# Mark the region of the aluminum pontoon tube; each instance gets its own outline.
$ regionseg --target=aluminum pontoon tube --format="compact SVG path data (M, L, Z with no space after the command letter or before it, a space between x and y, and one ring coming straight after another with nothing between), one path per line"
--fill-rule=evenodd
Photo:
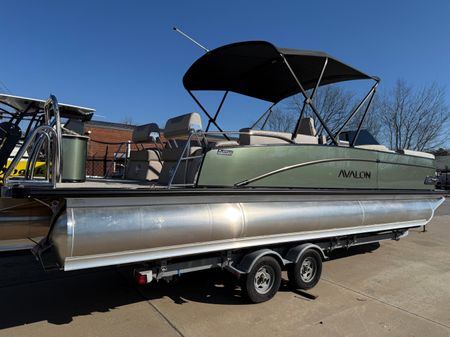
M65 270L72 270L118 264L129 263L240 248L348 235L414 227L425 225L432 219L435 209L443 202L444 198L435 196L429 198L406 200L390 199L376 200L325 201L257 202L180 204L136 205L123 199L123 206L118 206L115 198L87 199L85 205L67 199L67 208L57 221L51 236L60 261Z

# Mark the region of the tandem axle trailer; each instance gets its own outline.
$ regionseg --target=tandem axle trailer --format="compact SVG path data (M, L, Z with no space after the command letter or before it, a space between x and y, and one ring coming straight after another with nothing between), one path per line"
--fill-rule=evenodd
M320 280L322 268L322 261L327 260L330 253L337 249L369 244L387 240L398 240L408 234L408 228L377 233L372 233L330 238L331 239L315 242L299 242L268 247L256 247L252 249L238 250L230 250L198 256L159 260L144 263L134 269L134 276L137 283L142 285L161 280L168 281L187 273L215 268L219 268L234 275L239 281L242 291L250 302L258 303L270 300L277 292L281 283L281 274L283 270L287 270L290 285L296 289L308 290L314 287Z

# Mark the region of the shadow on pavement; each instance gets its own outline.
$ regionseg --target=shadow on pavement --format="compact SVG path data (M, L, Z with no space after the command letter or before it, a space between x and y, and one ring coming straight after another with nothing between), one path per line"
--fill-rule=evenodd
M343 248L337 249L330 254L329 257L328 261L332 261L332 260L344 258L362 254L371 253L376 250L381 246L379 242L374 242L376 243L372 243L358 246L354 246L347 249Z
M189 274L185 275L177 281L169 283L162 281L142 287L136 285L133 280L131 267L116 267L104 269L97 269L74 272L55 272L47 273L42 270L40 264L28 253L8 254L0 254L0 329L8 328L43 321L59 325L70 323L74 317L88 315L100 312L108 312L125 305L166 297L170 298L173 302L181 305L187 301L196 301L208 303L235 304L243 304L239 290L234 285L225 287L224 283L228 282L227 274L214 270Z
M138 288L140 293L147 299L151 300L164 297L169 297L175 303L181 305L189 301L228 305L243 305L247 304L241 293L238 280L234 278L231 274L216 269L186 274L179 278L169 282L163 281Z
M15 254L0 254L0 329L8 328L41 321L47 321L52 324L68 324L76 317L101 312L108 312L125 305L168 297L175 303L181 305L189 301L229 305L244 305L248 303L242 296L238 283L230 274L216 270L212 270L186 274L177 280L168 283L164 281L152 283L145 286L137 286L134 282L132 275L132 267L116 267L104 269L97 269L74 272L55 272L47 273L42 270L40 264L28 253ZM358 254L368 253L378 248L380 244L357 247L346 250L340 250L333 253L332 259L341 258ZM292 291L302 298L308 300L315 299L311 294L290 288L287 282L283 281L280 291Z

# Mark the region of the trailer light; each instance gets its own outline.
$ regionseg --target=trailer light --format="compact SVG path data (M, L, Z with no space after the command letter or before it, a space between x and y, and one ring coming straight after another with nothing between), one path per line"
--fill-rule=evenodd
M137 284L142 285L144 285L151 282L152 278L152 271L141 271L135 270L134 273L135 280Z

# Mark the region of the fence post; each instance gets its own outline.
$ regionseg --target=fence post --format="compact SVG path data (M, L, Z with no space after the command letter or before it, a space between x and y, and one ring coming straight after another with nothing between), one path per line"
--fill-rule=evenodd
M107 144L104 158L103 167L103 176L106 176L107 170L107 159L109 146Z

